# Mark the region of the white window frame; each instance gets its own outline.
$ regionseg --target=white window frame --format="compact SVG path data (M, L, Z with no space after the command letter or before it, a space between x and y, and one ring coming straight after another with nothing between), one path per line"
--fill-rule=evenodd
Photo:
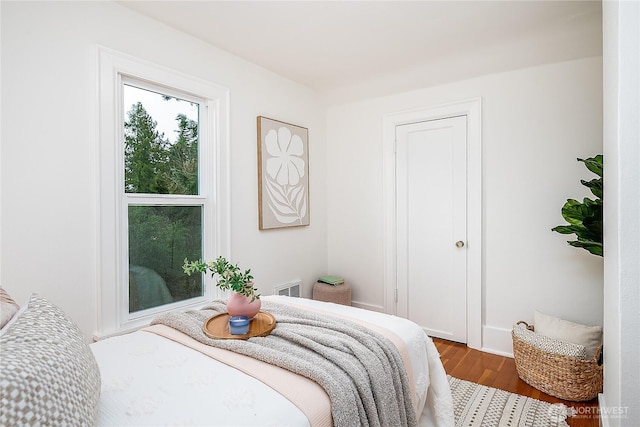
M127 252L128 226L128 208L129 204L154 205L180 205L203 205L203 258L208 259L218 255L229 257L230 198L229 181L229 93L227 88L103 47L98 47L98 134L99 146L97 159L99 175L98 219L97 300L98 316L94 339L100 339L111 335L128 332L147 325L158 313L176 309L198 308L219 294L210 277L205 275L203 296L133 313L128 311L129 285ZM124 113L122 90L125 81L136 86L160 89L168 95L178 94L181 98L198 102L200 106L199 151L199 194L194 196L133 194L124 192Z

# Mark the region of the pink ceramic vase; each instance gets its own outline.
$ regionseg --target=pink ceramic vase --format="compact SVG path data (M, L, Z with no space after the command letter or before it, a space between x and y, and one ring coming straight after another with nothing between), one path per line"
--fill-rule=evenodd
M227 303L227 310L230 316L247 316L252 319L260 310L261 306L261 299L256 299L251 303L251 298L234 292L229 296Z

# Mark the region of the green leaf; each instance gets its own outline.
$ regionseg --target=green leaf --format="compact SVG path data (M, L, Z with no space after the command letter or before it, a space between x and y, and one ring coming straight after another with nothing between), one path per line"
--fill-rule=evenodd
M577 160L584 163L587 168L592 172L596 174L601 177L603 177L603 155L597 155L586 159L582 159L578 158Z
M573 199L569 199L563 207L561 212L564 219L570 224L574 225L578 225L582 224L582 220L584 216L588 214L588 208L580 202Z
M594 242L572 241L568 241L569 244L574 247L579 247L587 250L594 255L603 256L603 244Z
M573 234L577 232L579 227L574 225L566 226L567 225L563 226L557 226L553 228L552 229L552 230L561 234Z
M589 188L594 195L599 198L602 198L603 194L603 183L602 178L598 178L590 181L581 180L580 182L585 186Z

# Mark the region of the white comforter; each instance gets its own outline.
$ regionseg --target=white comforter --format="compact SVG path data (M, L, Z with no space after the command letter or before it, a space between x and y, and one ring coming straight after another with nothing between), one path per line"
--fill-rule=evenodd
M94 343L91 347L101 369L102 385L98 424L105 426L309 426L308 418L293 403L260 381L197 351L150 332L140 331ZM411 361L410 375L416 386L419 409L423 407L420 422L422 426L448 427L453 425L453 409L448 381L434 344L417 325L403 318L346 306L296 298L265 296L263 298L333 313L389 329L404 342Z

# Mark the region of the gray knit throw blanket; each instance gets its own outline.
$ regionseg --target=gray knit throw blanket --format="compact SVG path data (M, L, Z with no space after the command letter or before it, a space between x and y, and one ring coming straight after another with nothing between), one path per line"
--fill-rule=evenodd
M271 301L262 301L262 310L271 313L277 321L276 327L269 336L238 340L212 339L206 336L202 329L204 322L214 315L227 312L225 301L213 301L210 305L200 310L162 314L151 323L162 324L176 329L205 344L243 354L288 370L308 378L319 384L329 394L334 427L370 426L393 427L418 425L412 403L409 382L401 356L394 344L380 334L355 323L322 315Z

